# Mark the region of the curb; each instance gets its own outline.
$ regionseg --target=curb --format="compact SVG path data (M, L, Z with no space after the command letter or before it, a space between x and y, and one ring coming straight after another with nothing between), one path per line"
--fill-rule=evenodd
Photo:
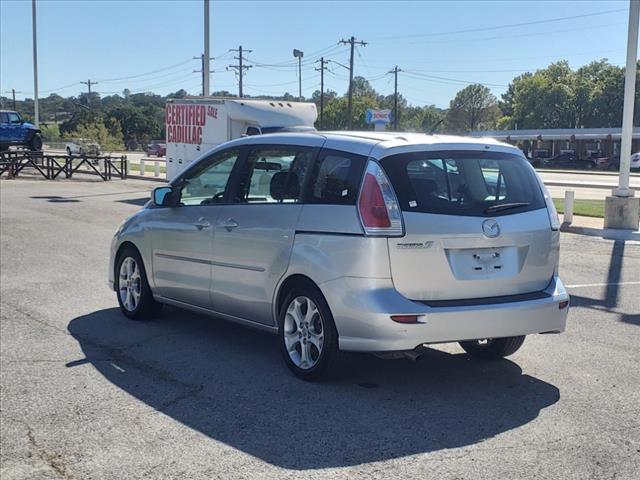
M618 177L620 172L611 171L607 170L574 170L552 169L539 169L534 167L537 172L546 173L554 173L573 174L596 175ZM630 177L640 177L640 173L635 171L631 171Z
M593 183L557 181L544 181L543 179L543 183L548 186L559 186L579 188L585 188L608 189L613 189L617 188L618 184L600 183ZM631 185L629 188L636 191L640 191L640 186Z
M615 229L603 229L591 227L586 227L574 226L566 224L562 224L560 231L564 233L569 233L590 236L613 240L618 240L638 242L640 243L640 231L636 231Z
M168 181L164 178L145 175L144 176L140 175L130 174L131 173L127 174L127 178L129 178L139 180L155 181L156 182L168 183Z

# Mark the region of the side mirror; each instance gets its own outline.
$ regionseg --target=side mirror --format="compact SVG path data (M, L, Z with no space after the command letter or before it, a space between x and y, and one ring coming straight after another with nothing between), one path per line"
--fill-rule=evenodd
M167 186L162 186L154 189L152 193L152 200L154 204L159 207L166 207L173 206L174 200L174 192L172 188Z

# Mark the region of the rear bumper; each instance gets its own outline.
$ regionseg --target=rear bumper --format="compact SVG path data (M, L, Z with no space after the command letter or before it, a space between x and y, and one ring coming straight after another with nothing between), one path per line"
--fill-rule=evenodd
M339 335L340 350L377 352L411 350L422 344L453 342L476 339L495 338L541 333L559 333L565 330L569 306L559 310L559 302L568 301L569 297L560 279L555 277L545 291L550 295L545 298L497 304L444 307L431 307L407 299L395 290L390 279L341 278L324 283L320 286L331 308ZM413 324L396 323L389 317L393 315L409 314L421 315L421 323Z

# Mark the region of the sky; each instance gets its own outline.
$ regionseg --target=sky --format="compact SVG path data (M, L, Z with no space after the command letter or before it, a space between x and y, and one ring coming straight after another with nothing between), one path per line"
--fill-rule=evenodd
M297 61L291 53L294 48L304 51L302 71L303 95L308 96L320 88L320 73L316 70L320 56L332 60L325 75L325 88L343 94L348 89L348 70L338 64L349 65L349 47L337 43L352 36L368 43L355 49L354 74L367 78L380 94L393 94L393 75L387 73L396 65L403 71L398 74L398 90L412 105L434 105L445 109L458 90L471 83L483 83L499 98L515 75L547 66L552 61L567 60L573 69L603 57L617 65L625 65L628 1L398 1L231 1L211 0L211 91L228 90L237 94L237 76L228 66L237 63L231 50L243 46L247 65L253 65L244 76L245 95L298 93ZM81 81L99 82L91 88L103 95L121 93L126 87L133 92L170 93L182 88L195 95L201 92L200 55L203 51L203 0L89 1L37 0L38 65L40 98L55 92L63 96L77 95L88 88ZM0 93L8 97L12 88L19 92L17 98L33 97L31 0L0 0Z

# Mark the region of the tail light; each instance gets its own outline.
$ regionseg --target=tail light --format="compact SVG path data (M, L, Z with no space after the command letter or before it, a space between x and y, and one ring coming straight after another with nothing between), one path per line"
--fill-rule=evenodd
M547 188L542 181L538 175L538 181L543 194L547 210L549 217L551 228L552 230L556 231L560 229L561 224L557 210L554 204L550 194Z
M362 185L358 202L358 209L361 221L366 234L374 236L400 236L404 235L400 208L391 185L386 175L378 163L374 161L369 161L367 167Z

